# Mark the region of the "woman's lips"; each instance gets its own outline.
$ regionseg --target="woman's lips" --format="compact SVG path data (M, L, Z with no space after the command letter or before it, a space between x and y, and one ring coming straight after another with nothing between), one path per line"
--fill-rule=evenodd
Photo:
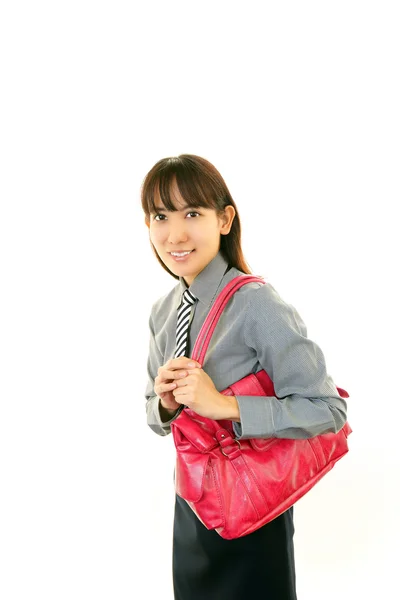
M179 262L184 262L189 259L189 258L194 251L195 250L193 250L189 252L189 253L182 256L174 256L171 252L170 255L174 261Z

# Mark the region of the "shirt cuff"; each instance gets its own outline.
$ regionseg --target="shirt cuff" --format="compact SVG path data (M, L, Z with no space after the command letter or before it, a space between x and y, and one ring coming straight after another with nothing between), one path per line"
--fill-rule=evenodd
M160 400L158 396L153 396L148 402L146 407L147 413L147 423L151 430L152 430L159 435L165 436L171 433L171 429L170 425L177 417L180 413L182 411L178 409L178 411L172 418L165 422L162 421L160 416L159 405Z
M268 438L275 437L275 430L273 422L271 406L267 397L251 396L235 396L238 402L240 415L240 423L233 422L233 429L238 439L263 438Z
M160 407L160 398L158 397L155 399L157 400L156 405L156 416L158 420L159 425L164 428L169 429L170 429L170 425L178 416L183 409L184 407L182 404L180 407L170 420L163 422L161 419L159 407Z
M236 439L239 439L242 435L242 430L241 423L239 422L234 421L233 424L233 429Z

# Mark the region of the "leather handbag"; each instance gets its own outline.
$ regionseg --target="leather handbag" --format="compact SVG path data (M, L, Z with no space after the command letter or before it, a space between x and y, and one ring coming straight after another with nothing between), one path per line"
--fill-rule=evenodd
M176 453L175 483L176 493L185 500L206 528L215 530L222 538L229 540L247 535L274 519L289 508L312 488L348 451L347 437L352 431L347 422L338 433L328 433L305 439L287 439L277 438L236 440L231 420L213 420L199 415L186 406L171 424ZM262 278L251 275L240 275L227 284L214 303L202 327L193 349L192 358L203 365L207 348L219 317L230 298L242 285L252 282L266 283ZM265 370L250 374L221 392L225 395L275 396L273 383ZM344 389L337 388L339 395L345 398L350 396Z

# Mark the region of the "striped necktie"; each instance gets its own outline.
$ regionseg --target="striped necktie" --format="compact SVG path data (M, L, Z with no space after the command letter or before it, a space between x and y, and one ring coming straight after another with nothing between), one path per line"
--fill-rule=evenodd
M176 333L176 348L174 358L185 356L191 312L192 307L196 301L196 297L187 289L183 292L182 302L178 310Z

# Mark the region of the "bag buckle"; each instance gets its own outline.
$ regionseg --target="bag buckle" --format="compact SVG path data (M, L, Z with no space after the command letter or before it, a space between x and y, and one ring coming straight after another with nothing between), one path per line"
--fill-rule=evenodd
M221 445L221 451L223 455L229 458L229 455L225 453ZM239 440L232 440L238 444L239 448L240 449L241 449L241 445Z

